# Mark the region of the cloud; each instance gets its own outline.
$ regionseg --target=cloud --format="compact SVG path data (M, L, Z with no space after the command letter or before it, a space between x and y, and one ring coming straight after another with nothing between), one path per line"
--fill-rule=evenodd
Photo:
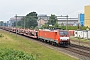
M8 20L16 14L21 15L25 15L31 12L31 11L35 11L39 14L43 14L42 13L49 15L51 14L60 15L71 15L69 16L73 17L71 16L76 17L80 11L81 14L84 10L84 6L88 4L90 4L90 0L85 1L87 0L0 0L0 19L3 20Z
M78 17L78 14L83 13L84 14L83 10L79 10L74 12L68 15L71 17Z
M15 12L8 12L5 14L15 14Z

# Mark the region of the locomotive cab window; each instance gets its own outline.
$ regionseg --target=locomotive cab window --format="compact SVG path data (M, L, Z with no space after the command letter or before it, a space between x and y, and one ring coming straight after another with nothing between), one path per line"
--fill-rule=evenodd
M60 35L68 35L68 31L60 31Z

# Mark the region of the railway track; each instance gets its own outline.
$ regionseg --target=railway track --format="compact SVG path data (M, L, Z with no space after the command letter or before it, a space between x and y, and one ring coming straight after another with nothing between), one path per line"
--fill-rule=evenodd
M55 49L59 49L58 50L62 49L75 53L84 57L88 57L90 60L90 48L88 47L78 45L74 44L69 45L71 46L65 47L57 46L53 46L54 50ZM50 44L47 45L47 44L43 44L45 45L49 46L48 45L50 45L50 47L53 45ZM40 41L42 45L43 42L44 41ZM37 41L37 40L36 39L36 41ZM45 41L45 43L46 43L46 42Z
M51 47L53 46L50 44L46 44L46 42L43 44L51 48L53 48L60 51L62 49L68 51L69 51L69 54L71 52L76 54L78 55L76 56L81 55L81 59L84 60L90 60L90 49L89 51L90 48L89 47L81 46L73 44L69 45L71 46L65 47L55 46ZM41 44L44 42L40 41L40 45ZM87 59L82 59L85 58ZM37 41L37 40L36 39L36 41ZM80 57L79 56L79 58L80 58Z
M90 52L84 51L82 50L84 49L76 49L73 47L69 47L67 48L66 49L66 50L76 53L83 56L88 57L90 58Z
M90 51L90 47L81 46L81 45L72 44L69 46L81 49L88 51Z
M80 57L76 56L79 58L81 58L81 59L83 60L85 59L83 59L82 59L83 58L83 57L87 59L88 60L90 60L90 49L89 47L81 46L73 44L72 44L67 48L63 48L58 46L56 47L57 46L52 46L52 45L48 43L47 45L46 42L44 43L41 41L39 40L38 42L36 39L32 39L28 37L24 36L25 37L31 40L33 40L33 41L48 47L52 49L57 49L55 50L61 51L62 49L63 52L66 51L65 54L68 50L70 52L66 54L74 53L74 55L77 54L82 56ZM22 36L21 34L20 36ZM87 52L88 50L89 52ZM84 50L86 51L83 51Z

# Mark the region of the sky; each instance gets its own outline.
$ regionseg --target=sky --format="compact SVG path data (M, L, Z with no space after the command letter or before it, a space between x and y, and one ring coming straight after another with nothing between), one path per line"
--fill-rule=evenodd
M46 14L50 16L52 14L54 14L58 16L63 15L63 16L68 15L70 16L68 17L78 17L79 12L80 13L84 13L84 6L89 5L90 5L90 0L0 0L0 22L1 20L4 21L9 21L9 19L13 17L17 14L19 16L24 16L29 13L34 11L38 13L36 14Z

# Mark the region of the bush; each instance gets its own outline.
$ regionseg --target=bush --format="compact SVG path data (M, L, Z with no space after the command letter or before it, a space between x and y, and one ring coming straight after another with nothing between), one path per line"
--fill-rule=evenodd
M35 60L32 55L26 54L24 52L16 50L10 49L0 49L0 60Z
M43 24L41 28L43 29L44 28L60 28L66 30L66 26L62 25L60 26L57 24L56 24L53 26L48 26L48 24L45 24L44 26ZM88 28L84 26L77 27L79 26L67 26L67 30L80 30L78 29L82 30L86 30Z
M0 36L0 37L4 37L1 33Z

